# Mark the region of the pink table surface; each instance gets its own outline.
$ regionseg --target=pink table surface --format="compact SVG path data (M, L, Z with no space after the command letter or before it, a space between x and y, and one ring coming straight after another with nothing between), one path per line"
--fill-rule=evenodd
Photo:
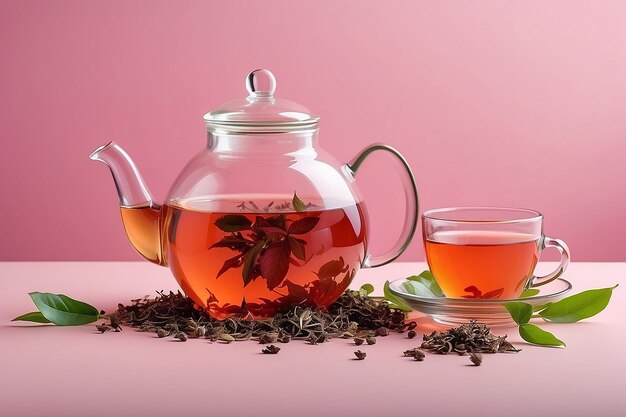
M168 270L145 263L63 262L55 263L0 263L1 294L0 303L0 416L8 416L230 416L457 416L626 416L626 354L626 334L623 319L626 315L626 263L573 263L566 274L576 292L589 288L621 284L607 309L601 315L574 325L545 324L546 328L568 343L565 349L540 348L523 343L515 330L509 329L509 339L524 350L518 354L487 355L481 367L469 366L468 357L428 355L423 363L402 357L403 350L417 346L421 337L411 340L397 333L378 340L376 345L358 347L368 353L365 361L352 360L356 348L349 340L335 340L316 347L300 341L284 345L278 355L260 355L261 344L244 342L227 345L199 339L184 343L158 339L152 334L125 329L122 333L96 333L92 325L77 327L34 326L11 323L10 319L33 308L28 291L62 292L110 311L118 303L160 290L178 289ZM384 280L403 277L425 269L424 263L396 263L382 268L361 271L353 284L355 288L368 281L381 288Z

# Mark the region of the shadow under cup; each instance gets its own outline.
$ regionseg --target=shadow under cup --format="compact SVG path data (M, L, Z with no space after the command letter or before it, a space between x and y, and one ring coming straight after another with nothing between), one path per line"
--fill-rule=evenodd
M567 267L570 255L568 247L563 241L546 237L543 233L543 216L537 211L525 209L481 207L438 208L422 214L424 244L428 266L447 298L498 298L511 299L516 298L527 288L543 285L559 277ZM548 275L539 277L533 274L542 250L548 247L554 247L561 252L561 262L558 268Z

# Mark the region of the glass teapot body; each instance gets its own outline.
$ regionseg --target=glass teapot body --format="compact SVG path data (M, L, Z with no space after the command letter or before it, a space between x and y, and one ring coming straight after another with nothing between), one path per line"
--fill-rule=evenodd
M319 147L317 118L310 117L299 107L284 121L256 119L276 117L276 112L265 108L277 104L269 102L263 110L269 115L241 118L248 104L231 106L225 111L214 111L206 115L208 131L208 145L189 162L176 179L163 205L154 203L134 163L118 145L111 143L94 151L92 158L106 163L111 169L117 186L125 228L133 245L147 259L170 268L184 292L214 317L224 318L234 314L251 314L256 317L267 317L294 305L327 307L345 291L360 268L385 264L398 257L407 246L415 230L417 218L417 194L413 178L406 162L398 152L385 145L371 145L349 163L343 164ZM356 172L367 155L376 150L391 152L403 168L403 179L408 197L404 231L395 246L383 255L368 255L368 218L365 206L355 183Z
M326 307L343 293L365 260L367 243L367 217L357 191L341 171L341 165L317 146L317 130L305 132L270 134L259 137L209 133L208 148L195 157L180 174L163 208L162 239L164 257L184 291L213 315L220 316L249 311L256 316L268 316L292 304L303 304Z

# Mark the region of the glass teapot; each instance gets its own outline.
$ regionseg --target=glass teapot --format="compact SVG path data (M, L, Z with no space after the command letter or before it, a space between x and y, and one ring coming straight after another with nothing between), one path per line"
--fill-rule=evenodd
M141 255L154 263L169 267L184 292L214 317L223 318L235 314L251 314L256 317L266 317L295 304L326 307L338 298L348 286L360 268L381 266L394 260L406 249L415 232L418 216L418 196L414 178L406 161L399 152L387 145L375 144L366 148L347 164L342 164L318 146L319 118L301 105L274 97L276 81L271 71L260 69L251 72L245 79L249 97L227 103L204 116L208 133L208 145L187 164L174 183L164 204L155 203L136 166L126 152L113 141L99 148L90 155L91 159L105 163L112 173L119 197L122 218L128 238ZM395 245L383 255L368 254L368 221L366 209L355 182L355 176L367 156L376 151L385 151L395 156L401 169L406 205L403 231Z

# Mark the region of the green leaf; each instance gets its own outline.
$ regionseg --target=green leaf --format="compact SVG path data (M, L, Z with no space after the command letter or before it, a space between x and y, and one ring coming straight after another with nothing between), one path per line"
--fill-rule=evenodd
M302 212L306 210L306 206L304 202L297 196L295 192L294 191L294 195L292 201L293 208L298 212Z
M521 302L509 302L503 304L513 319L517 324L522 325L529 322L532 316L533 312L532 305L527 303Z
M46 319L42 314L41 312L37 311L36 312L32 312L24 314L13 319L12 321L25 321L41 323L51 323L50 320Z
M573 323L593 316L604 310L610 300L613 290L616 286L609 288L588 290L553 303L538 314L546 321L564 323Z
M411 294L430 297L443 297L445 296L443 292L430 271L426 270L416 276L411 276L407 278L408 282L404 286Z
M534 344L544 346L566 347L565 343L557 338L552 334L544 330L533 324L527 323L519 326L519 333L522 338L528 342Z
M45 318L56 325L66 326L81 325L94 322L99 319L99 312L95 307L80 301L71 298L61 294L57 294L33 292L29 294L37 307Z
M386 281L383 288L384 298L391 303L390 307L402 310L407 312L412 310L406 303L404 300L396 296L390 291L389 286L389 281Z
M531 288L523 291L519 298L526 298L534 296L538 294L539 294L540 290L538 289Z
M374 292L374 288L372 284L367 283L365 284L364 284L360 287L359 292L361 295L366 296Z

